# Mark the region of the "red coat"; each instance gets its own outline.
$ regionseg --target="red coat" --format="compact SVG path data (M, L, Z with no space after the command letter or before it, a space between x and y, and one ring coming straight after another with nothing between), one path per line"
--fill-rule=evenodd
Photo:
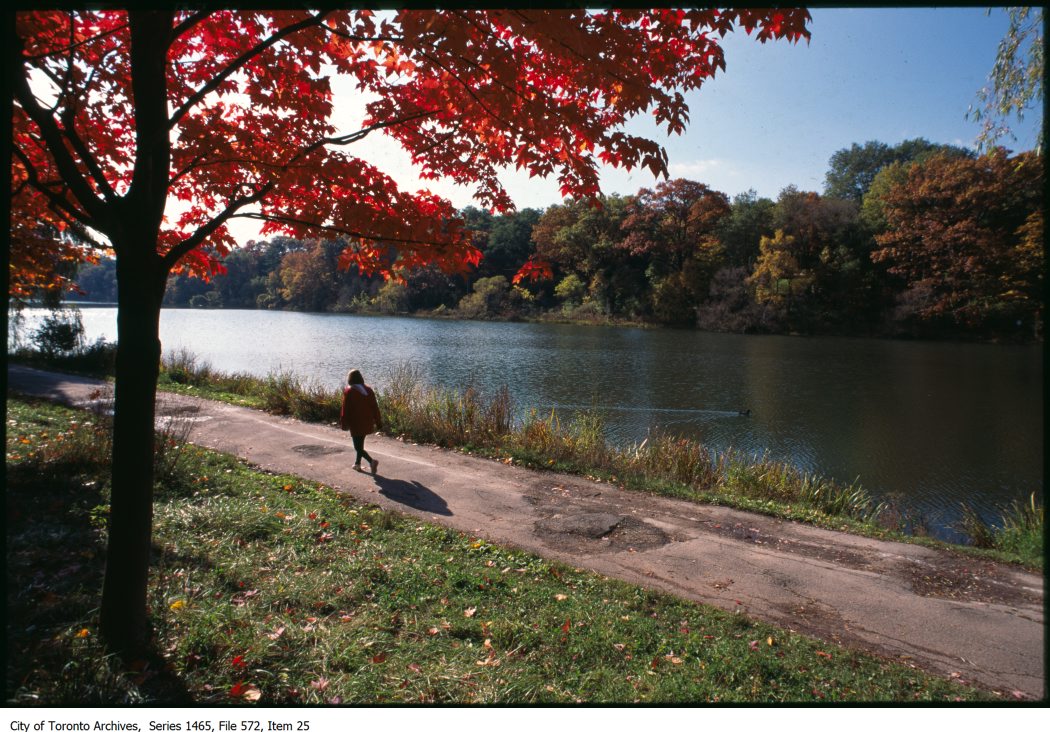
M340 420L340 425L343 430L349 430L353 436L363 436L382 428L382 420L374 391L369 387L364 385L344 386Z

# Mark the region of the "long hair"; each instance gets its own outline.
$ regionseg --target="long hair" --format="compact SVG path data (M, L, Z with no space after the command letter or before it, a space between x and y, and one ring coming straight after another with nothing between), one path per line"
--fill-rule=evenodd
M348 385L353 385L357 384L364 385L364 381L363 377L361 373L358 369L353 369L348 372L347 381Z

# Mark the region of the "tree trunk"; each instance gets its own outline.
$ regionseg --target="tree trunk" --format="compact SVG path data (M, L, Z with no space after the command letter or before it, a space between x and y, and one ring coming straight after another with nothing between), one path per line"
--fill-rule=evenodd
M134 11L129 14L131 42L130 57L136 125L136 148L134 174L128 193L120 200L112 203L107 233L113 245L117 262L118 316L109 542L101 608L101 632L113 650L133 653L144 650L148 642L147 587L151 551L155 398L160 359L159 316L167 270L156 250L166 202L170 159L167 107L166 51L172 24L171 11Z
M148 641L147 612L147 585L151 551L155 402L155 395L160 362L159 317L164 278L157 285L159 263L152 251L135 258L132 251L117 259L118 305L116 376L113 432L111 502L108 551L102 597L101 628L103 636L114 650L134 652L144 649Z

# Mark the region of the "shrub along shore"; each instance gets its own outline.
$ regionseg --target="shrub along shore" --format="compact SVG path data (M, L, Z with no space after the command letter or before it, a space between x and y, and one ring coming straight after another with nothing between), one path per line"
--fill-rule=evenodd
M771 459L730 451L714 455L697 441L656 433L640 444L622 447L608 444L600 415L587 411L563 422L555 412L529 411L518 420L506 388L486 395L471 387L456 392L427 386L418 370L402 364L378 396L389 433L409 440L460 450L529 467L600 478L629 488L698 502L718 504L875 537L912 541L979 552L983 556L1039 568L1043 563L1043 507L1034 498L1005 507L997 524L987 524L975 511L963 509L963 520L955 528L969 538L969 546L952 545L925 536L925 519L894 505L876 501L860 484L843 484ZM249 406L311 422L335 423L339 417L340 393L304 381L291 372L274 372L263 378L219 372L183 350L164 357L160 388Z
M987 701L1004 697L901 664L799 636L791 631L493 545L478 538L362 504L321 484L253 469L242 461L186 443L170 430L158 433L150 601L154 655L128 662L110 654L98 638L97 623L108 525L108 423L104 412L76 411L41 401L7 397L7 703L21 706L208 705L704 703Z
M601 416L585 411L564 422L556 412L542 413L532 410L517 418L506 388L486 395L471 387L456 391L430 387L418 370L404 365L397 367L387 387L378 393L388 434L534 468L599 478L625 487L698 502L722 505L874 537L927 544L1036 568L1043 568L1043 508L1034 495L1001 508L998 522L990 523L965 505L961 521L952 527L967 538L968 545L951 544L928 537L926 518L898 505L876 501L859 483L845 484L774 460L733 451L714 454L694 440L656 433L638 445L614 446L606 441ZM186 350L179 350L163 356L158 389L228 402L312 422L336 423L340 407L340 392L304 380L289 371L272 372L263 378L219 371ZM35 365L107 376L112 370L113 344L98 342L69 355L48 356L24 348L13 358Z

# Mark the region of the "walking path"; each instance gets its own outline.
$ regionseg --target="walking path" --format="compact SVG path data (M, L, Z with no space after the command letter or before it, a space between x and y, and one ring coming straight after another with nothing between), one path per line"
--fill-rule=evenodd
M1022 692L1025 698L1045 699L1043 576L1013 567L914 545L874 540L720 507L706 506L619 489L615 486L566 475L536 471L380 436L369 438L368 450L380 463L378 476L352 472L353 451L347 436L334 426L305 423L227 404L160 393L157 419L191 419L191 442L240 457L259 467L323 482L358 499L595 572L750 616L807 634L1005 692ZM8 378L12 390L83 405L101 382L9 365Z

